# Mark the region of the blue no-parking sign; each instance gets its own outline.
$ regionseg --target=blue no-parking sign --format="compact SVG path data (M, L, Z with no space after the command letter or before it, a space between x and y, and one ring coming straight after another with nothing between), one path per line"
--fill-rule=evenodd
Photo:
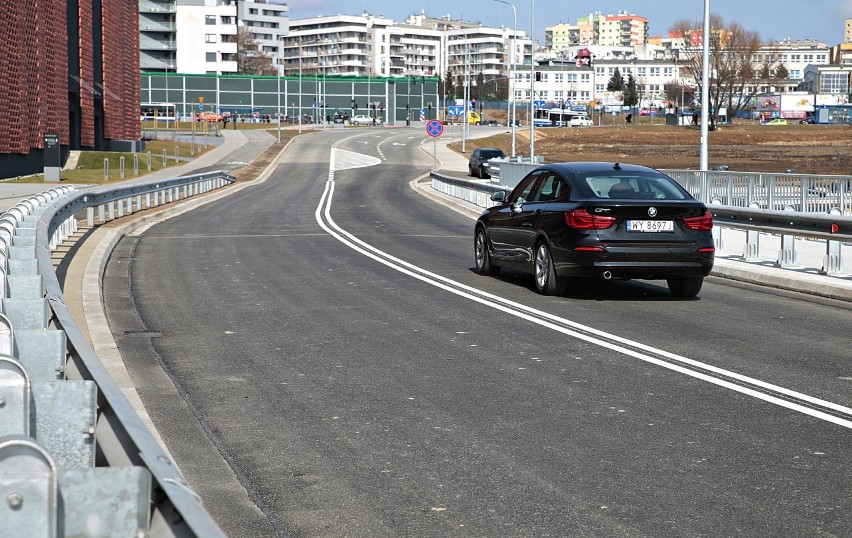
M426 130L428 135L433 138L441 136L443 132L444 128L443 124L440 120L434 119L428 122L426 126Z

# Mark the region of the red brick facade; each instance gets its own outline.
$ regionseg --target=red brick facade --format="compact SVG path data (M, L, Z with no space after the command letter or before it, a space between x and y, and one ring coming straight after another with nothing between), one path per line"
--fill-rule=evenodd
M0 0L0 10L5 21L0 27L0 133L0 161L4 154L24 155L43 148L43 135L47 132L59 132L61 145L69 145L76 139L81 147L106 147L111 140L136 140L140 139L139 108L140 90L139 86L138 3L124 0L77 0L77 20L69 20L67 3L54 0ZM79 133L70 133L69 111L79 108ZM68 57L79 58L79 72L69 72L69 65L76 65ZM101 133L102 140L97 140L99 120L103 122ZM98 38L102 31L102 50L96 50ZM78 42L69 42L69 35L79 34ZM94 6L100 6L101 14L93 13ZM72 92L79 81L79 95ZM72 97L80 102L69 102L69 89ZM97 19L102 19L102 25L95 27ZM96 79L102 70L103 80Z
M103 54L104 76L103 88L104 92L105 138L115 140L137 140L141 137L139 117L140 96L138 3L125 0L103 0ZM132 110L132 114L127 113L128 105ZM112 66L121 66L120 70Z

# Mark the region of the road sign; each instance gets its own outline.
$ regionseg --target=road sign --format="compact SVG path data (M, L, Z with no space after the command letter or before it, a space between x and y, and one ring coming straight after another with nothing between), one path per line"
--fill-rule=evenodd
M199 103L203 103L204 101L204 96L200 96L198 97Z
M454 106L448 106L448 113L449 115L458 116L463 114L464 112L464 106L452 105Z
M534 100L533 104L535 109L542 109L546 106L546 101L544 100Z
M425 109L421 108L419 112L419 119L420 121L424 121L426 118L426 113Z
M443 124L440 120L434 119L428 122L426 126L426 130L428 135L432 137L438 137L442 135L444 128Z

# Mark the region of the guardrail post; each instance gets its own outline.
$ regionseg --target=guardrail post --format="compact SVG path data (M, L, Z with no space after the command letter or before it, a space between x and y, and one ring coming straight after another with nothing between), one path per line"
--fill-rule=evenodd
M119 218L123 217L124 215L124 201L123 199L116 201L117 209L117 214Z
M778 252L777 260L775 265L778 267L787 267L794 266L796 261L795 244L795 237L788 234L782 234L781 239L782 243L781 248Z
M146 208L150 208L152 207L151 202L151 193L149 192L145 194L145 204Z
M843 267L841 254L842 248L842 243L838 241L834 241L828 240L826 248L826 255L823 259L823 266L819 273L827 275L839 274L843 272Z
M87 220L87 226L89 227L93 227L94 225L94 207L91 206L86 208Z
M142 198L141 194L136 196L136 204L137 210L141 211L143 209L142 204Z
M114 201L110 201L107 205L108 211L108 217L110 221L115 219L115 203Z
M126 198L126 211L128 215L132 215L133 213L133 196Z
M0 438L0 476L5 477L0 486L0 532L0 536L37 536L56 538L58 531L58 484L56 467L50 455L34 440L26 436L17 435Z
M101 223L105 222L105 207L103 204L99 204L101 205L98 205L98 219L100 223Z
M26 371L23 366L11 356L0 356L0 436L11 435L30 435L30 381Z

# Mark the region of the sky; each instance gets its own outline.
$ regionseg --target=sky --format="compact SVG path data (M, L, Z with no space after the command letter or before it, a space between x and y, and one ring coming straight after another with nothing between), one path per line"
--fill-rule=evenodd
M844 41L844 19L852 17L852 0L709 0L710 11L722 17L725 22L738 22L746 29L758 32L764 41L816 39L832 46ZM289 19L336 15L360 15L365 12L403 22L407 16L423 12L430 16L439 17L449 15L453 18L479 22L488 27L512 27L514 23L511 6L491 0L364 0L357 2L350 0L290 0L285 2L289 7ZM704 0L537 0L534 6L536 40L543 44L545 27L561 23L576 23L577 18L597 12L607 15L624 11L649 19L649 36L665 35L674 23L679 20L702 21L704 12ZM517 27L529 35L533 5L527 0L509 0L517 9Z

